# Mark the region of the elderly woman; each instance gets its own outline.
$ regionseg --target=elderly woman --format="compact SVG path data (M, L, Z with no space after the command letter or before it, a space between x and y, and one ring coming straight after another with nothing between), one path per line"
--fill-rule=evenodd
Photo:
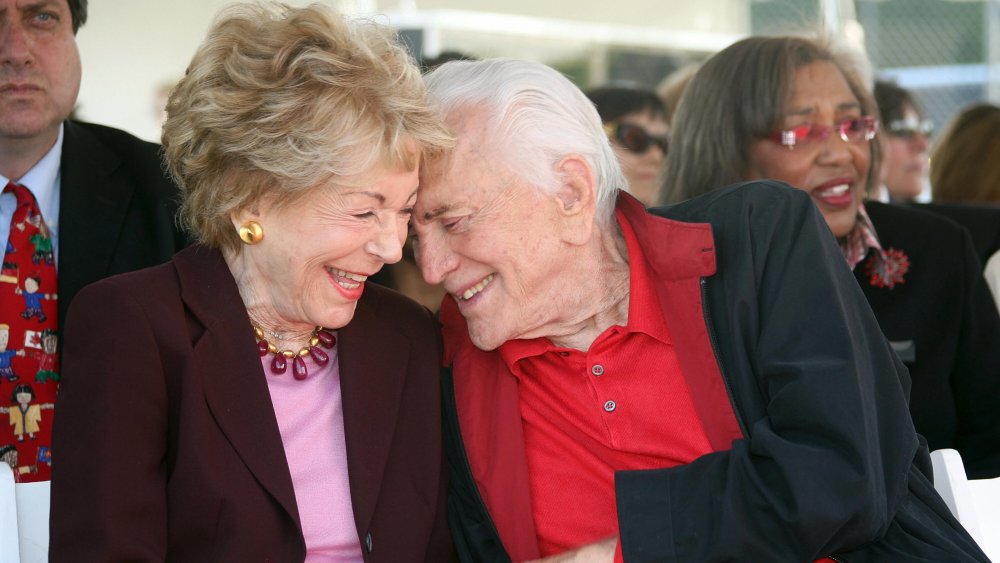
M663 170L668 148L668 125L666 119L666 110L662 101L654 91L626 87L606 86L589 90L585 93L595 106L622 167L630 193L648 206L652 203L663 177Z
M66 328L65 372L54 441L61 454L52 483L51 561L443 561L451 549L444 518L438 389L439 343L433 319L425 309L391 291L365 284L367 277L399 258L418 183L421 156L448 146L452 138L425 105L425 91L418 70L390 31L373 23L349 22L329 9L238 5L220 15L170 98L163 139L168 166L183 190L182 220L200 242L166 264L89 286L75 300Z
M818 42L796 37L760 37L742 40L712 57L696 75L679 105L662 197L665 202L680 201L740 181L767 178L779 179L809 194L827 222L883 330L912 377L910 409L917 431L925 436L931 449L954 448L961 452L971 477L1000 476L1000 321L984 281L969 236L962 228L931 214L862 199L878 177L877 108L846 57Z

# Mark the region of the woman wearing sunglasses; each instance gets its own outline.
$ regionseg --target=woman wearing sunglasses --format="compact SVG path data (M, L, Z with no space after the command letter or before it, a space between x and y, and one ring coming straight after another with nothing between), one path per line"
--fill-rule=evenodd
M595 105L628 182L630 192L647 206L651 204L662 181L664 164L668 149L666 113L663 103L653 91L624 87L607 86L589 90L586 94Z
M874 88L874 96L882 118L884 135L883 140L884 159L882 165L882 187L885 191L879 194L879 199L883 201L904 202L911 201L922 193L926 178L930 137L933 132L933 123L924 117L922 110L910 92L893 83L884 81L876 81Z
M675 118L666 179L660 198L663 203L680 201L741 181L764 178L778 179L808 193L826 220L888 340L909 369L912 382L910 409L917 431L925 436L931 449L954 448L961 452L971 478L1000 476L1000 320L982 276L969 236L959 226L929 213L864 200L865 193L878 181L879 155L877 108L849 60L822 43L794 37L760 37L743 40L715 55L699 70L682 98Z

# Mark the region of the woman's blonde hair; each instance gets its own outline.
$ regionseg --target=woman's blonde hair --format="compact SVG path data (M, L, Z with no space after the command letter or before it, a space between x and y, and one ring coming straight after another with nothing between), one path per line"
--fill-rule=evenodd
M266 198L278 205L287 205L315 187L333 180L339 185L370 180L370 173L385 168L413 170L422 154L437 153L451 146L454 141L437 115L426 106L426 92L418 69L391 29L367 20L349 20L321 4L298 9L272 3L235 5L221 12L168 101L162 139L167 167L182 191L181 222L201 243L234 251L241 245L229 217L234 210L250 208Z
M936 145L931 157L930 177L933 199L941 202L1000 203L1000 107L983 103L965 109L954 119Z

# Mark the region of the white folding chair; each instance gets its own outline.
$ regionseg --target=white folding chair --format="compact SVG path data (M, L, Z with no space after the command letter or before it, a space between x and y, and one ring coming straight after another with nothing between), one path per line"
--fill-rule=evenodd
M0 563L48 563L50 482L20 483L15 484L13 471L7 463L0 461Z
M1000 478L968 480L960 454L955 449L941 449L931 453L935 488L959 522L963 525L991 560L1000 561Z
M19 563L19 548L14 475L10 466L5 461L0 461L0 563Z
M19 483L15 486L18 526L18 540L20 551L20 563L48 563L49 525L50 499L50 481L28 483Z

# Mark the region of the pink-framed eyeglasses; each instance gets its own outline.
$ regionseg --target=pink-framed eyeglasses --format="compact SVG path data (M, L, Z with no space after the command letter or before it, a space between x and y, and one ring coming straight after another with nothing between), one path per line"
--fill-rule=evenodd
M814 141L825 141L835 129L843 141L850 143L866 142L873 139L878 130L879 122L874 116L861 116L860 117L848 118L833 126L810 124L804 125L790 129L774 131L767 135L768 140L787 147L791 150L798 146L804 146Z

